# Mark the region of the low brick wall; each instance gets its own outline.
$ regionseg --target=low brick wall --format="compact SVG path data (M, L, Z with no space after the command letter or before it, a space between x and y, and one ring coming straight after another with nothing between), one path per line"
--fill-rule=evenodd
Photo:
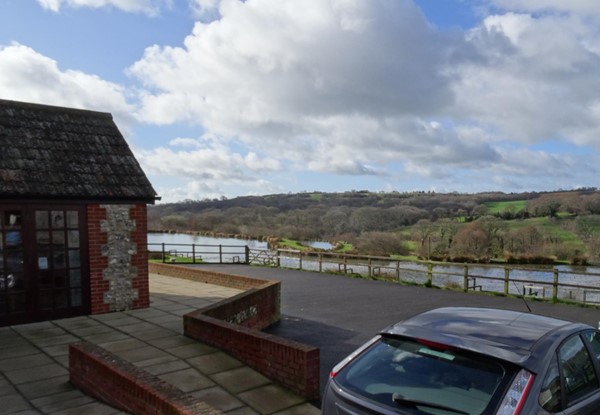
M160 414L171 415L224 415L221 411L214 408L194 397L169 384L98 346L87 342L82 342L69 345L69 364L70 382L85 393L98 399L120 410L137 415Z
M205 308L184 315L184 334L205 343L219 348L278 383L310 400L319 399L319 389L320 352L317 348L259 331L280 320L280 282L205 271L195 268L158 263L151 263L149 272L246 290L242 293Z
M185 335L221 349L278 383L310 400L319 399L319 384L320 352L317 348L269 334L253 329L226 322L203 314L203 309L184 316L184 331Z

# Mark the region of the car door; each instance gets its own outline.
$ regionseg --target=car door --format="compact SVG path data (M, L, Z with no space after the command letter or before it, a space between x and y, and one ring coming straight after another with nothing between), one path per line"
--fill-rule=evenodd
M600 413L600 382L598 374L600 367L600 336L598 332L592 330L572 336L562 343L558 349L557 353L548 370L542 386L539 401L540 405L549 412L568 415L592 415Z

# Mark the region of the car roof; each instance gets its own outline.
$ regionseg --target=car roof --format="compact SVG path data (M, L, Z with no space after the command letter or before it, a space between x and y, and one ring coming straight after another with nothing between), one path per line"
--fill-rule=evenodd
M497 357L504 360L525 366L537 347L543 342L545 348L556 339L562 339L567 335L576 331L592 327L586 325L530 313L488 308L454 307L444 307L422 313L387 328L381 334L407 336L461 348Z

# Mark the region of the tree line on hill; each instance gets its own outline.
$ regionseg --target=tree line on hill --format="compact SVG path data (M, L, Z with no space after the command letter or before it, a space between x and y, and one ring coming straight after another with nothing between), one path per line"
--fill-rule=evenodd
M497 259L519 262L546 262L558 260L576 263L596 262L600 260L600 193L595 187L571 191L512 193L508 194L496 192L471 194L420 192L409 193L356 191L337 193L306 192L302 193L215 199L156 205L149 208L149 230L192 231L209 234L221 234L245 237L274 237L305 241L345 241L351 243L356 253L372 255L416 255L422 258L462 261L487 261Z

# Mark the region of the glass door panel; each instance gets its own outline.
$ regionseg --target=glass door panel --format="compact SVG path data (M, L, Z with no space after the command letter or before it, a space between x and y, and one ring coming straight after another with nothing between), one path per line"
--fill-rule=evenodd
M40 279L40 309L45 310L60 310L82 306L81 283L81 267L80 224L79 211L68 209L54 209L52 210L36 210L37 248L38 258L37 262Z
M23 235L23 217L22 210L7 210L0 212L0 315L11 315L26 313L25 291L26 287L24 278L25 274Z

